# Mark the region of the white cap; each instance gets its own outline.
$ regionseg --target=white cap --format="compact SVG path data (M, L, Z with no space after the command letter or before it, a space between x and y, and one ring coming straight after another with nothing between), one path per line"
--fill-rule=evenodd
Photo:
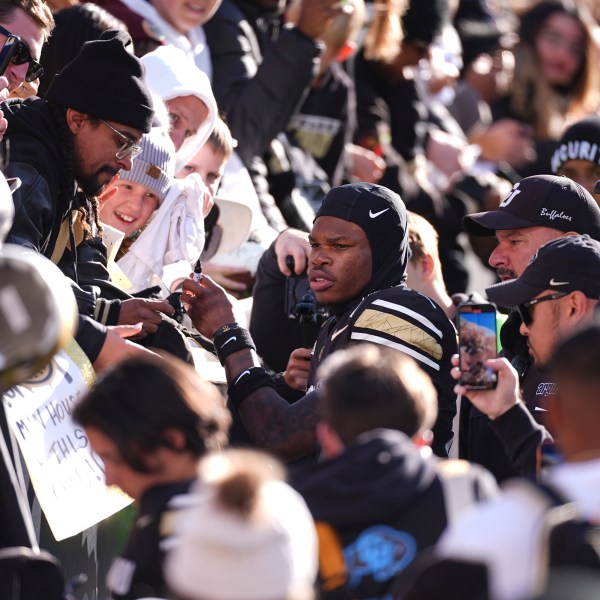
M305 600L312 598L318 563L318 550L316 532L312 518L301 496L282 480L277 479L270 467L278 461L263 454L248 450L230 450L203 460L200 467L200 480L196 486L193 505L177 513L174 527L176 546L167 556L165 574L168 584L175 593L193 600L283 600L290 598Z

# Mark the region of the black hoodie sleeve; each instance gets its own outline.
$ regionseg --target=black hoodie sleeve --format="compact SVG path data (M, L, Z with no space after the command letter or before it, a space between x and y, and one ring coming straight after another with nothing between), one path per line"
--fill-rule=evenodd
M309 87L317 67L321 50L320 43L308 38L295 28L282 28L275 41L268 40L268 34L259 30L258 15L245 15L238 4L230 0L225 0L216 14L204 26L213 65L213 80L212 85L220 110L226 114L226 119L234 137L238 140L237 150L246 166L254 156L263 154L276 134L285 129L290 117L302 100Z
M490 426L499 438L503 445L511 464L519 475L533 479L538 477L540 465L540 451L543 444L553 442L549 432L542 426L538 424L523 403L520 402L494 420L490 421Z

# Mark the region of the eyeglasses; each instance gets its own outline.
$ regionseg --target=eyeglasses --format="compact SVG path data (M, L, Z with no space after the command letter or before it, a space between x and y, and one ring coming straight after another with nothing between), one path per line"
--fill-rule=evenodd
M20 37L13 34L2 26L0 26L0 33L8 38L11 37L15 40L15 44L17 48L15 53L11 59L11 62L17 65L28 63L28 69L26 74L25 81L29 83L43 76L44 70L41 64L32 58L30 50L28 46Z
M134 140L133 140L119 131L101 118L100 122L110 129L122 139L124 143L117 151L115 155L117 159L121 160L129 155L133 158L141 153L142 147Z
M533 318L531 308L535 305L541 302L559 299L569 294L566 292L561 292L559 293L549 294L536 299L517 305L517 310L524 324L528 327L533 322Z

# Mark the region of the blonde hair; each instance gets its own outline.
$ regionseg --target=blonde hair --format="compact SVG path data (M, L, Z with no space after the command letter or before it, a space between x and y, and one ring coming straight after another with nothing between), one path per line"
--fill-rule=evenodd
M436 267L440 267L439 250L439 237L437 232L430 222L423 217L411 211L407 211L408 219L408 229L409 243L411 250L411 260L418 260L427 254L432 257Z
M387 63L391 63L398 56L404 36L401 24L401 18L408 8L409 0L379 0L374 3L374 17L365 37L364 44L364 53L366 59Z
M559 139L568 117L577 119L597 111L599 98L598 53L587 12L576 7L562 3L551 3L545 2L541 4L557 6L554 10L535 23L527 23L528 15L536 10L537 6L523 16L521 39L514 50L516 67L510 89L511 105L518 117L531 124L538 139ZM535 48L535 41L543 25L549 17L560 12L578 21L584 35L584 48L581 67L570 86L567 94L559 94L541 75Z
M321 38L330 52L335 55L343 48L345 44L355 41L362 27L364 26L366 17L366 9L364 0L347 0L345 6L353 7L351 12L342 12L334 17Z
M225 161L229 158L237 145L237 141L232 136L230 129L224 120L219 115L215 121L214 127L206 143L208 144L215 154L219 153L223 154Z

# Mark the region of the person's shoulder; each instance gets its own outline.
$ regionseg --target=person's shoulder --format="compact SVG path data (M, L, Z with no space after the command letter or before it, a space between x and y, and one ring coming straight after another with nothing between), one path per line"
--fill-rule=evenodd
M248 17L239 5L233 0L223 0L223 1L216 12L210 20L202 26L207 30L213 28L220 23L237 23L248 20Z
M421 366L440 373L441 362L449 360L450 355L456 352L456 331L440 307L427 297L408 288L397 287L375 292L363 299L350 316L351 330L350 338L355 342L370 342L384 345L408 354L417 360Z
M437 332L440 337L448 333L456 334L454 326L440 306L429 297L408 287L397 286L374 292L364 299L360 308L364 310L369 307L398 313L419 322Z
M531 587L537 577L535 565L539 562L538 552L540 535L544 526L544 515L550 502L535 490L533 484L520 480L513 480L504 485L503 493L491 500L480 503L456 522L448 527L437 544L435 553L438 557L484 563L488 569L491 589L496 597L530 597Z
M479 502L495 498L500 492L495 478L489 471L480 465L461 459L444 459L436 461L436 471L442 483L446 495L458 500L458 502L450 502L459 514L469 507Z

